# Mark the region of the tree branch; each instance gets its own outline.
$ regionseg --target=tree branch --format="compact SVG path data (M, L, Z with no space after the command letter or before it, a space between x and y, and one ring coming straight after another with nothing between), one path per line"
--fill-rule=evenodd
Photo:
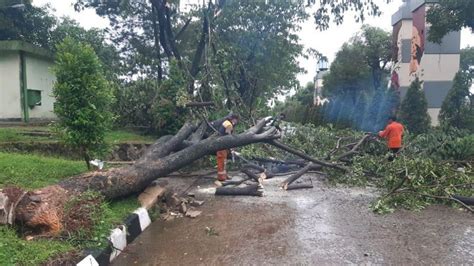
M344 172L348 172L348 169L342 166L327 162L313 158L304 153L299 151L280 142L275 140L271 140L271 141L266 142L276 147L281 149L298 156L304 159L319 165L344 171Z
M187 28L192 20L192 18L189 18L185 23L181 29L180 29L176 35L175 39L177 40L180 39L181 36Z

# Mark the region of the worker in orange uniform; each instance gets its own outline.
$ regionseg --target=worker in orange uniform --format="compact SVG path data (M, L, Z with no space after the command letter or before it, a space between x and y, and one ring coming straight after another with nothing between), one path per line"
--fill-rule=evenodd
M218 175L217 179L220 181L224 181L228 178L226 170L226 162L228 154L228 150L219 150L221 151L217 151L217 167ZM221 124L218 129L219 135L222 136L229 135L233 133L234 128L238 122L239 118L237 114L233 114L229 116L221 123Z
M388 159L389 161L393 161L402 146L402 138L404 130L404 128L402 124L397 122L397 118L395 116L391 116L388 120L388 124L384 130L379 132L379 136L387 139L387 145L391 153L391 154Z

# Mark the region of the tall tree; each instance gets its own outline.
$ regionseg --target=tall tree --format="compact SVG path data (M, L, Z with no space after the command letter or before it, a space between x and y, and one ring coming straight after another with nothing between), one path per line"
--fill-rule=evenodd
M460 66L463 71L469 71L472 75L474 72L474 47L473 47L470 46L463 49L461 49L460 58Z
M330 67L329 72L323 79L324 83L323 93L327 96L340 96L347 95L354 104L359 94L365 92L372 90L372 83L370 67L367 64L366 57L364 54L364 49L362 46L349 43L345 43L342 47L336 54L336 56Z
M263 1L229 1L223 10L221 15L215 22L214 44L212 53L213 63L212 68L216 70L215 80L223 87L225 96L234 106L241 102L251 115L259 105L266 105L267 101L276 95L297 85L296 74L301 72L296 59L302 53L302 46L298 44L298 38L295 33L298 29L298 23L307 17L303 5L289 1L278 1L267 4Z
M367 25L363 25L361 32L354 36L352 42L356 45L362 47L362 51L367 64L371 70L374 89L380 89L382 79L384 74L387 74L388 70L388 65L392 57L392 42L390 33L380 28Z
M434 7L429 9L427 13L427 20L431 25L428 37L429 40L438 43L440 43L443 37L450 32L460 30L464 27L467 27L474 31L474 1L470 0L440 0Z
M58 21L57 25L51 35L51 43L55 45L52 49L56 51L56 45L62 42L65 38L69 37L78 42L89 44L93 48L95 53L98 57L109 80L115 80L121 75L120 60L118 52L113 45L107 44L106 39L106 32L101 29L94 28L87 30L80 26L76 21L66 17L64 17Z
M361 31L351 38L350 42L344 44L333 61L330 68L329 74L324 77L324 89L327 94L351 94L355 102L358 93L363 91L368 92L382 88L382 81L388 73L388 69L391 56L391 41L389 33L379 28L363 25Z
M324 78L324 91L325 95L330 97L331 101L325 111L325 115L328 120L334 122L340 122L361 129L373 131L380 129L396 103L395 101L391 101L392 91L387 89L385 81L389 73L388 71L391 54L391 41L389 33L379 28L364 25L359 33L352 37L349 43L344 44L331 65L329 73Z
M55 17L50 14L49 6L43 7L36 7L31 4L31 1L25 1L23 9L15 8L0 8L0 40L19 40L31 43L46 49L52 50L55 44L52 41L52 33L57 22Z
M464 27L469 27L473 32L474 28L474 1L470 0L438 0L434 6L427 11L427 20L431 26L428 40L439 43L446 34L452 31L456 31L460 30ZM379 1L371 0L352 0L348 1L328 0L321 1L313 0L307 0L307 6L318 5L314 15L316 28L322 30L327 30L331 22L337 25L342 24L345 18L346 13L350 12L356 22L363 22L367 16L379 16L381 13L379 5L391 2L394 0Z
M165 38L159 34L160 29L156 12L156 8L152 6L151 1L90 1L78 0L75 4L75 9L79 11L85 8L93 8L99 16L106 17L110 20L110 29L108 37L114 45L120 52L123 74L129 77L134 76L147 77L155 79L159 81L163 78L162 59L162 52L163 48L160 44L160 40ZM174 5L169 7L171 9Z
M318 6L314 14L314 17L317 29L324 30L328 29L331 22L336 23L334 24L339 25L343 23L346 12L355 11L351 13L356 21L357 22L363 22L367 16L379 16L381 13L379 6L381 1L369 0L352 0L348 1L328 0L321 1L313 0L307 0L307 5L309 6L318 4ZM386 0L386 3L393 1L391 0Z
M441 125L447 128L452 127L460 129L467 129L474 130L474 110L473 105L469 103L470 89L472 82L470 75L468 72L459 71L454 78L453 86L444 100L440 111L439 118Z
M418 77L411 83L401 104L400 113L400 118L410 132L415 134L419 134L427 132L430 126L430 117L427 112L427 101L424 93L421 87L422 83Z

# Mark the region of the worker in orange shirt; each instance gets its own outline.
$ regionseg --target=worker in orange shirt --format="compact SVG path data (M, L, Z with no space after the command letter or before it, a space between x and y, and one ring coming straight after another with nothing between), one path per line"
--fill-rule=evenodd
M219 136L223 136L232 134L235 127L239 120L239 119L238 115L234 114L232 114L227 117L220 125L218 129ZM228 178L226 170L226 162L228 154L228 150L219 150L221 151L217 151L217 167L218 175L217 179L220 181L224 181Z
M402 124L397 122L397 118L395 116L391 116L388 120L388 124L384 130L379 132L379 136L387 139L387 145L391 153L391 154L388 159L389 161L393 161L402 146L402 138L404 130L404 128Z

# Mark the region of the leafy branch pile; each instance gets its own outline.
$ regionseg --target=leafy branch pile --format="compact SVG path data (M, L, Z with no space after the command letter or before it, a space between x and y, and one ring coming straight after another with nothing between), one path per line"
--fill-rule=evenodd
M387 151L384 141L374 137L369 138L352 158L348 157L338 162L348 167L349 171L345 173L334 169L329 172L330 181L354 185L373 185L381 188L381 195L371 206L374 211L380 213L392 212L397 208L402 208L418 210L435 203L451 204L456 202L462 204L453 196L458 195L473 197L474 175L473 167L474 159L474 135L458 130L443 131L434 129L432 132L415 136L408 134L404 137L404 147L399 156L392 163L387 160ZM286 127L282 141L286 144L296 148L315 158L336 162L338 157L350 150L364 136L363 132L346 129L336 129L331 126L317 127L311 124L306 125L290 124ZM243 155L249 158L254 157L272 157L278 159L290 159L269 145L256 144L244 147L241 151ZM467 205L463 207L473 209Z

